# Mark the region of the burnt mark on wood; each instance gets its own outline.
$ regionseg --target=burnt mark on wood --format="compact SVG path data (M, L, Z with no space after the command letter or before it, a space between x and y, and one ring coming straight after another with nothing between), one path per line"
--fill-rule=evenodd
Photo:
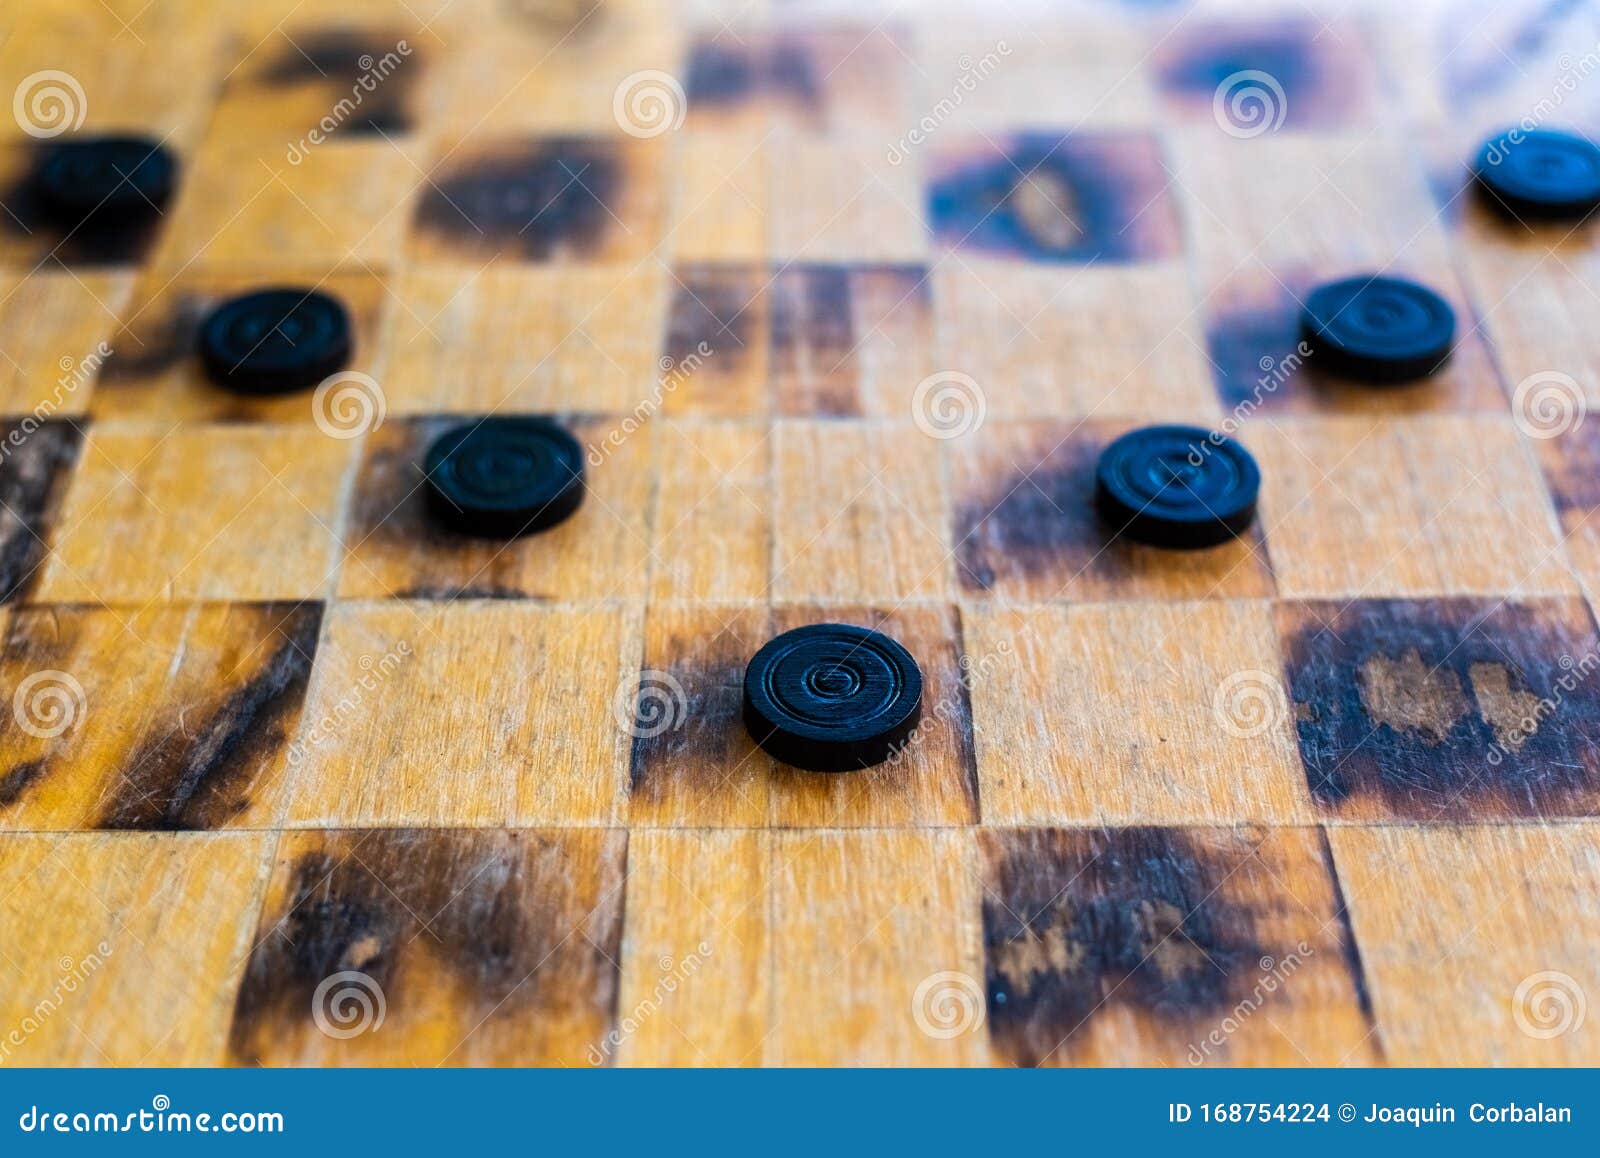
M7 423L0 432L0 445L6 452L0 460L0 603L10 603L27 593L45 559L48 539L82 442L80 430L71 421L40 421L27 417L19 422Z
M748 357L760 319L756 305L766 278L763 270L745 266L691 265L676 270L676 287L669 309L664 352L675 366L685 366L705 356L701 350L710 350L720 364L725 360L736 369Z
M715 792L752 749L742 722L744 668L762 641L735 624L709 635L683 626L667 632L659 643L653 638L635 701L635 727L630 759L630 791L635 798L653 803L688 781L691 787Z
M295 606L267 604L248 611L260 625L261 639L247 649L232 675L239 680L206 705L186 704L153 725L146 739L127 757L100 817L98 826L104 829L191 830L221 828L250 806L253 787L274 767L276 755L290 737L302 705L317 646L322 614L320 602Z
M1305 390L1310 349L1301 345L1299 305L1289 293L1279 290L1268 300L1225 307L1215 312L1208 321L1206 337L1216 388L1224 406L1237 415L1280 409L1290 394Z
M1200 835L1172 829L1132 828L1108 830L1020 829L982 834L988 876L982 912L990 1038L1012 1063L1029 1067L1070 1056L1074 1040L1096 1017L1121 1007L1155 1019L1183 1024L1224 1014L1250 986L1266 949L1256 939L1254 913L1233 900L1225 885L1241 860L1256 853L1250 841L1203 843Z
M770 36L748 37L739 41L717 38L701 40L690 47L685 86L690 112L736 108L761 99L784 104L814 116L820 111L823 86L808 41L797 33L783 33Z
M101 369L98 385L107 388L126 387L157 379L194 357L201 323L216 303L213 297L189 293L178 293L168 300L160 313L146 315L148 320L123 331L117 338Z
M275 892L236 999L229 1049L235 1062L269 1064L296 1035L318 1036L314 1018L334 1011L316 1009L317 986L338 973L357 970L383 991L391 1034L448 1009L443 1002L465 1002L469 1025L528 1013L570 1019L588 1011L601 1026L615 1017L626 834L620 831L567 834L459 830L392 830L325 834L291 839ZM437 968L454 984L429 974Z
M565 136L519 143L454 162L423 195L417 208L416 227L449 246L475 255L505 254L529 261L580 259L598 254L612 230L616 229L625 170L614 143Z
M1157 60L1155 72L1159 89L1175 103L1198 114L1213 115L1217 100L1227 102L1226 112L1231 122L1244 132L1282 128L1332 127L1348 122L1365 103L1364 76L1359 67L1361 48L1348 33L1306 21L1254 24L1200 25L1181 32L1166 43Z
M327 28L295 31L265 65L258 79L269 88L289 88L309 85L327 89L329 115L322 130L330 135L395 135L410 131L412 124L411 102L421 65L413 47L403 34L372 29Z
M1134 262L1178 255L1178 218L1168 191L1170 181L1155 138L1137 134L1055 134L1025 133L994 143L979 137L963 147L946 150L935 159L927 191L927 213L936 238L944 247L1044 263Z
M813 265L790 268L776 276L770 288L772 375L786 412L828 416L853 416L860 413L854 353L857 345L852 272L845 267Z
M989 591L1003 574L1061 573L1064 582L1077 570L1105 552L1119 549L1094 516L1095 468L1106 441L1096 437L1075 437L1065 440L1028 468L1004 479L995 492L969 498L956 505L953 529L959 582L968 591Z
M23 797L27 790L43 776L46 768L46 761L39 759L22 763L0 774L0 809L8 808L18 803Z
M1540 440L1538 451L1553 503L1565 529L1570 533L1585 523L1590 514L1600 509L1600 427L1593 423L1582 423L1553 437Z
M1590 677L1600 668L1600 645L1588 607L1580 601L1555 599L1521 603L1463 599L1427 601L1363 600L1349 604L1311 603L1281 605L1278 611L1302 760L1313 799L1323 808L1351 815L1446 821L1592 815L1600 798L1600 689Z

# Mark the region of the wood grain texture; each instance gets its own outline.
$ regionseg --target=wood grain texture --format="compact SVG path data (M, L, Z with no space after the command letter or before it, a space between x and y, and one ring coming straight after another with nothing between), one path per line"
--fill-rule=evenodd
M77 275L41 272L25 277L0 272L0 395L0 414L45 417L85 414L107 357L118 316L125 310L133 279L118 273Z
M436 826L605 825L618 819L625 789L626 736L613 706L639 654L637 615L621 609L549 609L530 603L460 602L448 605L402 603L338 605L330 614L319 666L304 709L290 819L293 826Z
M969 653L974 656L972 697L984 822L989 823L1202 823L1248 819L1281 825L1310 818L1281 682L1270 609L1265 603L1213 603L1123 604L979 611L966 616Z
M1280 594L1289 597L1369 598L1448 595L1567 594L1574 588L1561 552L1553 514L1530 452L1508 419L1441 416L1377 424L1366 418L1281 420L1253 431L1261 468L1274 482L1262 494L1262 512Z
M918 988L937 974L957 974L968 981L981 975L976 899L978 891L971 835L960 832L891 832L835 833L823 832L778 835L773 853L773 989L777 1012L767 1045L769 1063L781 1065L954 1065L979 1061L984 1041L971 1014L956 1023L965 1033L931 1035L918 1024ZM924 1021L936 1029L947 1028L924 1013Z
M38 598L48 602L131 604L186 600L295 600L315 597L329 590L337 569L336 532L345 479L353 463L352 444L301 428L193 426L159 432L132 426L90 432L80 453L80 464L60 512Z
M798 601L861 601L941 598L949 589L950 562L945 538L948 516L944 486L933 439L910 425L880 423L843 425L788 421L777 424L774 434L775 484L772 587L778 599Z
M1593 890L1600 867L1600 846L1594 825L1436 828L1335 828L1330 835L1369 980L1379 1036L1390 1062L1401 1065L1592 1065L1600 1054L1600 1035L1591 1018L1579 1020L1575 1010L1595 985Z
M0 899L0 919L6 930L0 1005L6 1063L19 1065L212 1066L222 1063L233 991L242 974L275 834L112 834L28 835L0 836L0 863L12 885Z
M761 1064L772 1013L769 964L772 952L771 888L772 836L749 831L723 833L643 831L630 836L626 935L623 946L616 1040L603 1041L588 1062L634 1066L747 1066Z

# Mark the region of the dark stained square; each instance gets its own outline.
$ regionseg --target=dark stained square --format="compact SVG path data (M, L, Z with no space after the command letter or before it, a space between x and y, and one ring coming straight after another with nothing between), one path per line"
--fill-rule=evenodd
M1181 227L1159 143L1153 135L1126 133L1020 133L1009 136L961 138L937 146L927 164L926 207L934 238L945 249L1044 263L1136 262L1175 257L1182 251Z
M508 139L460 145L439 168L419 197L412 226L411 250L421 262L483 262L496 258L525 262L591 262L636 261L646 256L660 240L662 197L657 142L593 137L562 136Z
M1600 646L1591 612L1580 599L1519 602L1440 598L1426 601L1360 600L1348 603L1286 603L1277 609L1290 698L1296 715L1301 755L1313 800L1332 814L1352 820L1479 821L1594 815L1600 802Z
M1329 129L1363 122L1372 108L1376 81L1368 60L1369 49L1351 27L1308 20L1185 25L1157 48L1153 64L1157 86L1173 110L1199 118L1219 117L1219 129L1244 138L1275 130Z
M45 560L50 532L81 446L82 433L72 421L38 421L30 417L0 425L0 603L9 603L24 595Z

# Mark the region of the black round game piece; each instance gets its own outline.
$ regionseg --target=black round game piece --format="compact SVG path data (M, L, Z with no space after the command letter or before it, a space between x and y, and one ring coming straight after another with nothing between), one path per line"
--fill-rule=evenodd
M829 623L801 627L770 640L754 655L745 672L743 710L747 730L762 749L783 763L813 771L839 772L872 766L890 758L909 738L921 717L922 677L916 661L899 643L883 633L855 626Z
M199 355L209 376L216 384L246 394L280 394L312 387L348 364L352 349L351 328L347 311L337 299L313 289L273 288L248 293L223 302L206 317L199 330Z
M436 518L458 531L479 537L508 538L549 528L568 518L582 503L585 489L584 457L577 441L560 425L542 418L489 418L449 430L434 441L427 452L425 467L429 506Z
M1114 440L1101 455L1096 468L1096 505L1103 520L1119 534L1150 545L1187 549L1217 545L1241 534L1254 519L1260 482L1259 469L1249 452L1233 440L1197 427L1170 425L1136 429Z
M1311 351L1310 364L1321 370L1344 377L1383 383L1410 381L1433 373L1449 360L1455 335L1455 313L1444 299L1426 287L1402 279L1375 275L1362 275L1318 286L1306 299L1301 316L1301 336Z
M35 172L32 187L44 213L63 226L101 228L134 224L158 216L172 195L177 167L174 155L158 141L140 136L98 136L69 140L56 145L45 154Z
M1525 220L1570 220L1583 218L1600 206L1600 147L1586 138L1569 133L1544 129L1526 130L1510 130L1483 142L1474 164L1474 176L1484 203L1501 214Z

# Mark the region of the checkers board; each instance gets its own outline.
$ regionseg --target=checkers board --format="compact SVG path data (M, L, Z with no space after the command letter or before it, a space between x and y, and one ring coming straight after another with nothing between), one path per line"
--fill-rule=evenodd
M1479 143L1510 125L1600 132L1600 20L1577 3L847 3L762 0L7 0L0 21L0 387L0 1062L9 1065L1384 1065L1600 1063L1600 821L1600 646L1592 602L1600 575L1600 379L1600 233L1581 223L1526 225L1489 213L1467 180ZM778 632L825 621L881 628L921 665L923 719L888 763L841 775L783 767L753 745L740 718L744 665ZM1174 552L1108 537L1093 513L1096 456L1123 432L1165 422L1229 431L1260 463L1260 515L1240 539ZM586 450L586 499L561 526L506 542L458 537L429 518L419 465L440 432L487 415L552 417ZM1379 271L1431 286L1459 319L1451 362L1426 380L1376 386L1326 374L1297 345L1298 306L1318 283ZM335 296L349 313L355 354L328 390L246 398L208 383L193 350L200 319L229 295L286 284ZM178 159L174 196L143 228L79 234L39 216L28 176L60 139L116 131L153 136Z

